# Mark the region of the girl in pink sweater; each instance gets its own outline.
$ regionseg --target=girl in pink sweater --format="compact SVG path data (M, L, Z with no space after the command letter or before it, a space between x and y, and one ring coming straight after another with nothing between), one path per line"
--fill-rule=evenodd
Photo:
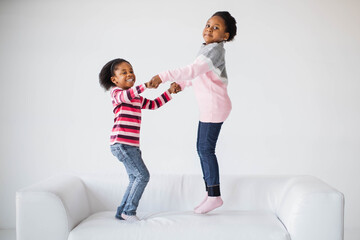
M220 192L220 184L218 163L215 153L216 144L220 131L222 125L229 115L231 111L231 102L227 92L227 84L228 80L225 65L225 55L224 42L231 41L237 33L236 20L231 16L229 12L216 12L207 22L203 31L203 38L206 43L203 43L195 61L191 64L185 67L173 70L163 72L153 77L150 84L156 88L160 83L170 81L176 81L183 89L188 86L193 86L199 107L200 113L197 142L197 150L200 160L207 193L205 199L194 209L195 213L199 213L203 214L211 211L221 206L223 203Z

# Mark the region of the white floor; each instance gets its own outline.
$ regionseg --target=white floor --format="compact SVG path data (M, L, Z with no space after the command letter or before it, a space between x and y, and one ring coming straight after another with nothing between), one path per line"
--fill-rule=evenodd
M9 229L3 230L5 229L0 229L0 240L16 240L16 234L15 229Z

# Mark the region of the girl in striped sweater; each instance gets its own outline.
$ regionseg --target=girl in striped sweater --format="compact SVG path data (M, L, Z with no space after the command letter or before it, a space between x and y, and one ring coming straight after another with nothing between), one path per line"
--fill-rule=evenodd
M121 203L117 210L115 217L121 220L134 221L139 221L136 215L136 211L140 199L149 180L149 173L142 159L139 147L139 142L141 119L141 109L149 109L153 110L162 106L166 103L171 100L171 94L180 91L180 87L176 83L172 83L169 89L160 96L154 100L149 100L139 95L148 88L156 88L147 83L134 86L136 79L133 69L130 63L123 59L114 59L106 64L102 69L99 75L100 85L106 90L110 90L113 107L113 111L115 115L113 128L110 140L112 154L117 157L119 161L123 163L129 176L129 184L124 195Z
M231 111L231 102L227 92L227 74L225 66L225 55L224 42L232 41L237 32L236 21L229 12L224 11L222 12L216 12L207 22L203 31L203 36L204 42L201 47L196 59L193 63L185 67L164 72L154 76L150 82L152 86L157 87L161 82L172 81L176 81L180 85L182 89L187 86L193 86L199 107L200 112L197 142L197 149L200 160L207 192L203 201L194 209L195 213L203 214L211 211L221 206L223 201L220 195L220 181L218 164L215 152L216 143L223 123L227 118Z

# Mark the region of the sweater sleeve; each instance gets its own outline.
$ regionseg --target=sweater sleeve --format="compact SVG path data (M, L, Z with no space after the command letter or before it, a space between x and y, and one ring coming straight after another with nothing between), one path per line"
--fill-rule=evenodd
M140 84L142 85L135 86L126 90L123 90L117 87L113 88L111 92L111 96L115 103L117 104L126 103L130 103L132 99L139 96L146 88L145 84Z
M169 91L165 91L162 95L155 99L154 100L150 100L146 98L140 96L142 103L142 109L147 109L154 110L158 108L159 108L172 99L171 95Z
M225 66L225 50L223 47L223 43L211 43L213 44L204 45L200 50L199 54L193 63L184 67L173 70L163 72L159 74L160 77L163 82L170 81L175 81L182 86L180 87L191 85L188 83L184 84L180 84L181 82L186 81L191 81L200 75L212 71L218 75L224 74Z
M182 90L183 90L187 87L192 86L192 81L190 80L185 80L187 81L176 82L180 85L181 89Z
M207 57L203 55L199 55L193 63L184 67L176 69L163 72L159 74L160 77L163 82L171 81L175 81L178 83L188 80L192 80L196 78L198 76L207 72L216 70L211 60Z

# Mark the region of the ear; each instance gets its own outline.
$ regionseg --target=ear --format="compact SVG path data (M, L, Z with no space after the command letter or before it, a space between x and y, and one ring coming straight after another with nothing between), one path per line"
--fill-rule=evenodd
M225 34L224 40L227 41L229 38L230 35L227 31Z
M113 83L116 84L116 78L113 76L110 78Z

